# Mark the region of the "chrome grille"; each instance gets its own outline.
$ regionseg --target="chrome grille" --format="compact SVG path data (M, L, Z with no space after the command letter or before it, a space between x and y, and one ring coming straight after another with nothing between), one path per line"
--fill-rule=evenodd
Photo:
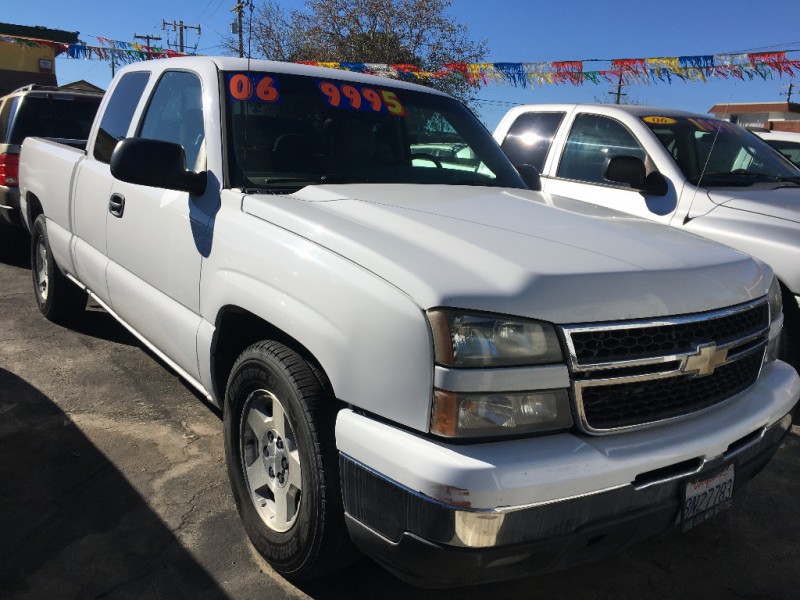
M562 327L569 351L577 420L582 431L598 435L647 426L688 415L715 405L750 387L759 375L769 331L769 311L765 298L757 301L723 310L665 319Z

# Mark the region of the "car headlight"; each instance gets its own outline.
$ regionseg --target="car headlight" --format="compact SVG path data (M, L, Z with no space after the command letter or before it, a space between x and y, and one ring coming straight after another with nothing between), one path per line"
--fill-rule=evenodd
M486 437L508 436L565 430L573 425L568 392L564 389L506 393L457 393L435 389L431 425L431 433L451 438Z
M775 321L782 313L783 308L782 299L782 294L779 281L774 276L768 293L770 316L770 322Z
M427 312L432 327L437 364L454 367L499 367L558 363L563 362L562 350L554 328L551 324L528 319L511 318L503 316L468 312L451 309L434 309Z
M782 311L783 306L782 301L782 294L780 284L777 277L773 277L771 285L769 289L768 296L770 318L771 326L770 324L769 340L764 359L764 363L776 360L780 353L781 332L783 324Z

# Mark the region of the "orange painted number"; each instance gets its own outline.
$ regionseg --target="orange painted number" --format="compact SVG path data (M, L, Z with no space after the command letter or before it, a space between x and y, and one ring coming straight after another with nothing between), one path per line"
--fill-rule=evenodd
M398 116L406 116L406 111L394 92L386 90L382 90L381 95L389 113Z
M253 92L252 84L249 78L243 74L237 74L230 79L229 86L229 92L234 99L242 101L247 100L252 96Z
M256 89L256 94L259 99L265 102L274 102L279 99L279 91L274 86L275 81L271 77L265 76L259 82Z

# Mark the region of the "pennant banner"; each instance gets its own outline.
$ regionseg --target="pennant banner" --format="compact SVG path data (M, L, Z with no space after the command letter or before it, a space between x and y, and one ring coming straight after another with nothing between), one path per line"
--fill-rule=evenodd
M326 67L413 81L449 78L464 80L476 88L494 84L525 88L556 84L581 85L585 83L642 84L671 83L676 79L686 82L706 82L713 79L727 79L735 77L741 80L748 80L800 75L800 60L787 58L787 52L799 52L796 50L743 54L729 54L601 60L595 59L581 61L472 63L452 62L426 69L418 65L350 62L330 62L300 61L300 64ZM97 37L97 46L82 43L68 45L39 39L1 35L0 43L14 43L29 47L51 47L57 55L71 59L89 59L112 60L120 65L138 61L188 55L174 50ZM606 63L609 68L585 70L586 63Z

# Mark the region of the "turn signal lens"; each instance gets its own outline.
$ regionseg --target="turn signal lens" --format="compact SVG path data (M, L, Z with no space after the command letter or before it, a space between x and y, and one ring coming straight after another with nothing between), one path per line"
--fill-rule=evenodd
M11 187L17 187L19 184L19 155L17 154L2 153L0 156L0 185Z

